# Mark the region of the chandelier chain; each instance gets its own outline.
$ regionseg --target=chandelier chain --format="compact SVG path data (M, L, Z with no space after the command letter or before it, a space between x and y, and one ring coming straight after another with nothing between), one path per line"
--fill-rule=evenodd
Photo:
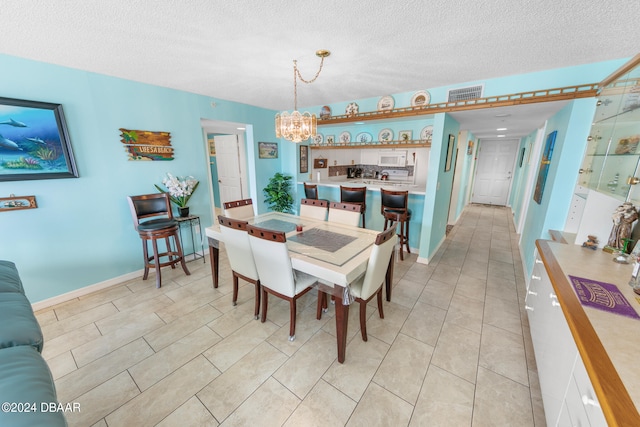
M321 62L319 68L317 72L313 78L309 80L305 80L302 76L297 66L297 60L293 60L294 64L294 110L297 110L297 79L299 79L306 84L310 84L314 82L319 76L321 72L323 67L324 57L321 57Z

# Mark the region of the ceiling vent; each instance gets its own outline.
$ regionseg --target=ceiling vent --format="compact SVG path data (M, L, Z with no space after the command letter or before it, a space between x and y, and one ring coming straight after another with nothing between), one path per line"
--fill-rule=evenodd
M483 91L483 85L479 85L462 88L448 90L447 96L448 102L452 102L463 101L472 99L481 98Z

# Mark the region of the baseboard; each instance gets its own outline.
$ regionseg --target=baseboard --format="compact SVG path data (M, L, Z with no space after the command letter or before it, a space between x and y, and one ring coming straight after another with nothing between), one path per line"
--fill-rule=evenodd
M139 270L116 277L91 285L84 287L31 304L34 312L48 308L55 305L63 303L88 294L112 287L140 277L144 274L144 269ZM192 254L185 257L185 261L196 261L195 255ZM207 258L209 251L206 245L202 256Z
M145 273L143 269L110 279L105 281L84 287L37 302L32 304L32 308L34 312L48 308L52 306L72 300L88 294L121 284L127 281L141 277Z

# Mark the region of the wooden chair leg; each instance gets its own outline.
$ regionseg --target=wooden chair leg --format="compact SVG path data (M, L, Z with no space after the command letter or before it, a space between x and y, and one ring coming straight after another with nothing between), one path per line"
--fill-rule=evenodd
M234 272L232 272L233 280L233 288L232 305L235 306L237 305L238 290L239 284L239 280L237 275L234 270Z
M318 293L317 309L316 316L317 320L321 320L322 312L326 303L326 293L323 292L319 290Z
M383 297L382 292L382 288L381 286L377 293L377 299L379 315L381 319L384 319L383 304Z
M173 261L174 259L174 255L172 255L172 251L173 252L171 248L170 238L166 236L165 241L166 249L168 256L169 261ZM175 269L175 263L172 262L170 265L172 269ZM177 257L176 260L177 262Z
M154 254L153 256L154 260L154 266L156 273L156 288L160 288L161 286L161 275L160 260L158 254L157 240L153 238L152 243Z
M409 239L409 222L408 219L405 223L405 241L407 252L408 253L412 253L410 252Z
M360 320L361 334L363 341L368 341L367 333L366 328L366 308L367 304L365 300L360 300L359 313Z
M258 281L255 285L255 301L254 312L254 316L256 320L259 318L260 302L261 286L259 280Z
M263 323L266 321L268 305L268 295L267 291L263 289L262 292L262 298L261 305L262 303L261 312L261 322Z
M296 317L297 313L296 312L296 306L297 306L295 297L290 300L290 326L289 341L294 341L295 339Z
M148 244L147 240L143 239L142 240L143 247L144 265L144 269L143 280L145 280L148 278L149 270L149 263L148 248Z

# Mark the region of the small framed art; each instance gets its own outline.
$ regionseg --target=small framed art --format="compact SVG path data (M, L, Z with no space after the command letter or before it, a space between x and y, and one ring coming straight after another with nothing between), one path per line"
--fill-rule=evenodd
M451 134L449 134L447 149L444 172L448 172L451 168L452 160L454 147L455 145L455 136Z
M269 142L258 142L259 154L259 159L274 159L278 158L278 144Z
M309 147L305 145L300 145L300 153L299 168L299 172L302 173L308 173L308 155Z

